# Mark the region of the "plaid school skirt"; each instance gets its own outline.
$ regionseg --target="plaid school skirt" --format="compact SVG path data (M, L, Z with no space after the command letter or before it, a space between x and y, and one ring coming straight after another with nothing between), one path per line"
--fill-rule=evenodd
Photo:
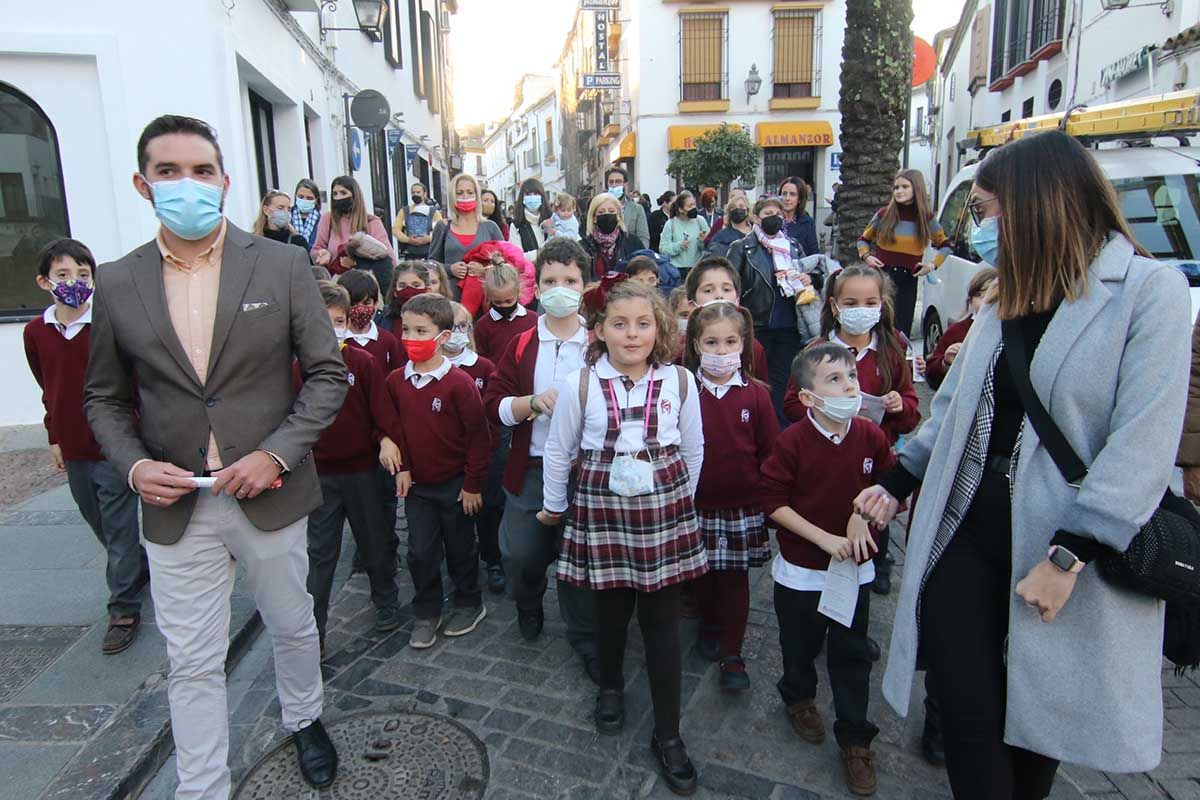
M714 570L748 571L750 567L761 567L771 559L770 541L762 513L753 507L741 508L727 508L716 510L697 510L702 537L706 548L709 567Z
M701 537L689 485L687 469L675 446L654 449L655 492L631 498L617 495L607 487L614 454L611 450L586 451L580 467L577 487L563 535L557 565L557 578L569 583L598 590L622 588L651 592L699 577L707 571L706 551Z

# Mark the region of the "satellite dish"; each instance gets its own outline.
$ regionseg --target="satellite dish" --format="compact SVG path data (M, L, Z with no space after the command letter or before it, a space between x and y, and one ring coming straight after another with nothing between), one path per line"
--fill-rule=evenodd
M359 92L355 95L351 103L351 117L354 125L359 128L370 133L378 133L383 131L390 121L391 113L387 99L383 94L375 90L367 89Z

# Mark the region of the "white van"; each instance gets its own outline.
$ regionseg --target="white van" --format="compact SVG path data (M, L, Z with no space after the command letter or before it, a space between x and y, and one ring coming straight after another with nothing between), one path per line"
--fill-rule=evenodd
M1189 280L1193 320L1200 311L1200 147L1145 146L1096 149L1091 152L1116 189L1120 205L1137 241L1157 258L1175 263ZM982 263L970 244L974 225L967 205L977 164L963 169L951 180L938 216L954 250L936 273L941 282L934 285L923 279L920 325L926 355L933 351L944 329L964 316L968 283ZM928 250L925 260L932 261L934 250Z

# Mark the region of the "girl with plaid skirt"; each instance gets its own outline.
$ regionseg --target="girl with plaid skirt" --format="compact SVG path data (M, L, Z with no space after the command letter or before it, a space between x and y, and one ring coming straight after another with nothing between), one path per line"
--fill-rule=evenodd
M723 300L716 300L694 311L689 318L683 362L699 376L699 396L706 446L695 503L708 558L709 572L693 583L703 616L698 649L705 658L720 662L720 688L726 691L746 691L751 686L741 654L749 610L749 568L765 565L772 554L759 500L760 466L767 458L780 431L768 388L751 376L754 359L753 321L748 311Z
M655 722L651 746L670 790L689 795L696 788L696 773L679 735L681 659L678 625L681 584L703 575L708 567L693 501L703 456L700 404L692 374L669 363L678 327L656 290L621 276L608 276L584 298L595 321L595 341L590 345L584 369L568 376L555 407L544 458L544 505L538 519L552 525L567 511L557 570L559 579L595 591L597 653L602 680L594 718L600 733L619 733L624 723L623 660L628 623L636 606L644 644ZM577 456L577 487L568 513L567 482Z

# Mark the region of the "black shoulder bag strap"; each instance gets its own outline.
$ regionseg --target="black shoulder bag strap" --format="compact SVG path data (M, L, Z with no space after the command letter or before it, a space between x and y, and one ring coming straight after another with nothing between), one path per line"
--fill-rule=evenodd
M1006 352L1005 357L1023 407L1034 429L1069 486L1077 488L1089 472L1086 467L1054 421L1038 397L1031 383L1024 337L1017 319L1002 320L1002 336Z

